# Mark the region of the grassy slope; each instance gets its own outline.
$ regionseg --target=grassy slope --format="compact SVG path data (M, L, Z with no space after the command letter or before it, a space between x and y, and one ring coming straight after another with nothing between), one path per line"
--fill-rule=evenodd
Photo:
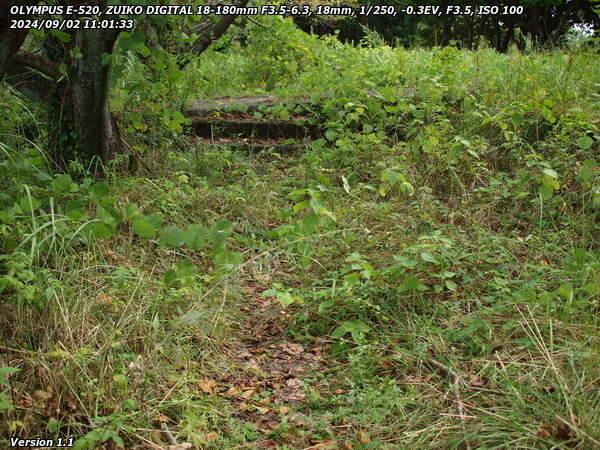
M189 95L236 95L275 90L285 96L327 91L320 114L330 134L301 155L250 155L206 149L164 153L149 177L118 176L111 185L119 204L136 203L147 213L162 211L170 224L213 223L224 218L235 223L232 247L246 255L240 274L216 275L207 252L162 249L125 228L121 234L84 248L56 250L37 266L52 273L56 293L39 308L3 305L2 328L10 330L2 347L7 362L22 369L13 386L18 409L7 415L6 427L42 435L83 435L96 428L89 441L124 439L127 446L166 442L158 421L163 420L180 441L204 448L302 448L320 444L336 448L505 447L538 448L600 445L600 408L598 318L598 212L592 208L591 185L581 181L582 164L598 150L598 86L600 75L597 56L560 53L498 55L490 51L359 49L324 43L290 32L287 47L268 35L243 51L210 54L176 86ZM261 384L270 374L244 364L239 354L247 349L247 334L263 335L259 325L265 314L285 316L271 341L275 345L292 342L323 358L323 366L302 375L301 401L278 396L276 387ZM167 287L160 277L184 255L193 259L201 275L184 287ZM261 292L274 286L298 299L282 313L276 306L259 311L265 304ZM144 105L144 93L134 89L119 91L116 104ZM143 147L157 146L159 137L139 129L129 137ZM302 200L312 198L313 215L302 209ZM384 129L396 128L399 137L387 139ZM286 384L279 367L272 367L274 377ZM579 139L586 134L594 139L591 147ZM304 217L320 217L315 227Z

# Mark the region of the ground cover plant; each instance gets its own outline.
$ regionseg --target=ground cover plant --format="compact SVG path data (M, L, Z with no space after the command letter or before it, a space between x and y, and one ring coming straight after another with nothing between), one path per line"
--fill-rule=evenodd
M374 32L357 45L343 44L334 37L315 37L300 31L290 19L259 17L260 23L245 22L179 72L169 54L159 56L167 72L139 62L140 44L119 47L110 102L134 164L123 164L124 157L99 165L76 159L57 169L45 149L49 138L44 116L8 85L0 93L0 291L2 443L7 446L10 436L74 437L76 448L440 448L597 448L600 444L600 284L599 223L600 61L592 45L498 53L484 44L472 52L451 47L403 49L389 46ZM295 150L251 152L196 141L184 109L196 98L275 95L281 100L253 111L228 111L222 115L283 120L299 115L321 130Z

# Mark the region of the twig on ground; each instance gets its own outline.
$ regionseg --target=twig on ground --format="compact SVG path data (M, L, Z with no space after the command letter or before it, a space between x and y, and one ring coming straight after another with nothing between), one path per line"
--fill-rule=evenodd
M465 385L463 377L453 370L445 365L431 358L426 358L426 362L432 366L437 368L446 374L450 378L453 380L453 389L455 394L458 413L458 417L463 421L471 417L466 414L466 410L462 398L460 391L461 385ZM472 449L467 439L465 443L468 450ZM466 435L466 430L463 423L463 430Z
M176 446L177 442L174 437L172 433L164 422L161 422L161 428L166 437L169 444L172 445Z

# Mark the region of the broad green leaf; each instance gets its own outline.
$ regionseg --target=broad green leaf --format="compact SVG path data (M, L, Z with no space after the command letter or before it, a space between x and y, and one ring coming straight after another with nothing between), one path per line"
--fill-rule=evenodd
M137 205L133 204L127 204L125 207L124 216L123 220L126 221L141 216L141 213Z
M559 296L566 300L569 300L574 294L574 290L572 285L568 283L561 285L556 291Z
M331 334L332 337L335 338L339 338L343 336L347 333L350 332L345 325L341 325L337 327L336 327Z
M151 238L156 234L157 228L149 221L145 218L141 218L133 221L132 226L134 232L141 237L146 238Z
M164 216L161 214L150 214L152 215L147 215L143 217L144 220L152 224L155 228L159 228L164 220Z
M424 261L432 263L437 264L438 261L435 258L430 252L423 252L419 254Z
M455 291L457 289L457 285L454 281L450 280L446 280L445 283L446 287L451 291Z
M209 238L216 246L222 243L231 235L233 228L233 224L226 220L221 220L213 225L210 230Z
M416 290L423 291L428 290L427 286L421 283L419 279L415 275L411 274L407 274L404 278L402 283L400 286L400 292L408 291L412 291Z
M593 144L593 139L588 136L582 136L576 140L577 145L583 150L587 150L591 148Z
M150 56L151 52L149 48L145 45L140 45L137 49L137 50L143 57L147 57Z
M578 175L577 180L582 183L589 183L594 179L595 175L595 167L597 163L594 159L589 159L584 161Z
M96 199L100 199L109 195L110 193L110 189L107 183L103 182L100 182L93 184L90 189L91 193L93 194Z
M334 141L338 135L338 133L333 130L330 129L325 132L325 135L326 139L330 141Z
M64 43L67 43L71 42L71 35L68 33L58 30L51 30L50 33L55 37Z
M542 172L547 176L554 179L558 179L558 173L552 169L548 168L544 168Z
M102 206L98 205L96 209L96 217L106 223L114 227L122 222L122 219L120 215L113 206L107 205Z
M177 282L178 278L177 272L173 269L169 269L163 276L163 281L167 287L171 287L172 286Z
M65 206L65 215L74 220L79 220L83 219L86 215L85 207L83 201L76 199L66 201Z
M324 208L322 203L321 200L317 197L311 197L310 201L310 205L312 209L316 214L320 214Z
M409 257L398 255L393 255L393 259L403 266L406 267L413 267L417 265L417 261Z
M51 186L54 191L58 193L64 193L73 192L77 190L77 185L73 181L70 175L66 174L62 174L64 175L59 175L52 181Z
M97 222L92 225L91 232L92 230L92 235L96 238L105 238L112 237L114 234L113 228L112 228L107 224L103 222Z
M308 213L301 221L302 229L304 234L310 235L315 233L320 222L319 216L313 212Z
M297 213L308 208L310 206L310 202L308 200L304 200L304 201L298 203L294 205L293 210L294 213Z
M177 262L175 266L178 277L185 277L194 275L198 274L198 270L192 260L186 258Z
M25 213L29 213L37 209L41 206L41 202L35 198L27 196L28 197L22 197L19 201L19 205L23 212Z
M543 199L548 199L552 197L554 191L551 187L546 184L541 184L538 188L538 192L539 192Z
M232 252L225 251L221 251L216 254L214 258L214 262L216 266L219 270L228 271L236 271L243 264L244 258L243 254Z
M291 295L291 293L290 293L286 291L282 292L278 292L277 297L276 295L277 300L281 305L284 308L290 305L295 302L295 298Z
M161 231L160 236L160 242L162 246L170 248L181 248L184 244L184 234L182 230L176 226L171 225L167 227Z
M201 249L205 246L206 240L207 230L201 225L194 224L188 226L184 234L184 239L185 243L189 249L193 250L197 250Z

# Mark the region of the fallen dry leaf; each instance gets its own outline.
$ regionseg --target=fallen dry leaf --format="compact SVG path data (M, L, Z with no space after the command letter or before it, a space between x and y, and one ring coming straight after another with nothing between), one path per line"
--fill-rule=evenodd
M479 377L475 377L472 381L471 379L470 385L474 387L480 387L485 385L485 380Z
M254 394L255 393L254 389L250 389L245 391L239 396L242 398L247 399L251 398Z
M309 448L314 449L333 449L337 448L338 441L334 440L332 441L313 441L314 445Z
M258 413L263 415L268 413L269 412L269 408L263 407L255 406L256 411L258 411Z
M360 431L358 434L358 438L360 443L365 444L367 444L371 442L368 433L364 432L365 431Z
M281 406L279 409L279 413L283 415L287 414L290 410L290 408L286 406Z
M191 443L186 443L188 442L180 444L174 445L169 445L167 448L167 450L187 450L192 448L193 447Z
M47 392L42 390L36 390L34 393L34 397L38 399L39 400L49 400L52 396L53 395L51 392Z
M237 396L241 391L241 390L234 386L231 386L225 393L226 396Z
M204 393L211 394L213 393L213 390L216 385L216 383L212 380L200 380L198 383L201 389Z
M210 432L206 434L203 437L206 442L211 442L215 441L218 437L219 436L218 433L214 432Z
M304 352L304 349L302 345L293 343L286 343L281 345L281 348L287 353L293 355L298 355Z
M286 381L286 385L290 388L294 388L295 389L300 387L301 385L301 383L299 379L297 379L291 378L293 379L289 379Z

